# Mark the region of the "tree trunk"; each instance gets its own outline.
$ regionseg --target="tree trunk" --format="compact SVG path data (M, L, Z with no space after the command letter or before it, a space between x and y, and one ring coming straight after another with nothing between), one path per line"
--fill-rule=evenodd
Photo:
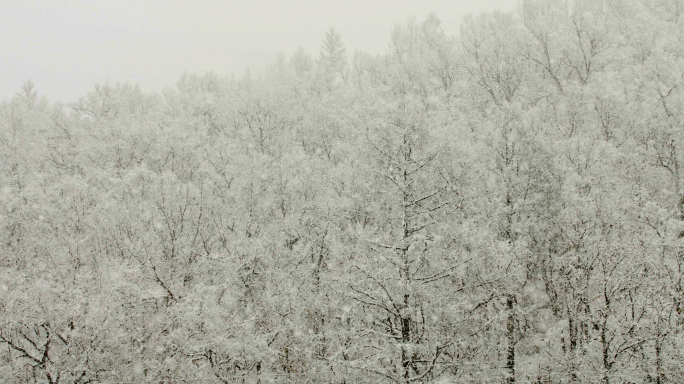
M577 344L578 331L577 326L573 320L573 315L569 312L568 320L570 345L568 357L570 362L570 383L578 382L575 358L576 354Z
M410 363L407 349L406 344L410 342L410 318L403 315L401 316L402 348L401 346L402 355L402 366L404 370L403 376L407 383L409 382L410 370ZM404 295L404 305L408 308L409 295Z
M604 370L603 378L601 383L609 384L609 379L608 375L612 364L610 364L608 357L608 347L606 335L606 322L605 319L601 329L601 333L600 338L602 346L602 355Z
M656 374L656 384L661 384L662 382L661 378L662 378L662 368L661 345L661 339L662 335L660 335L660 330L658 336L659 337L655 340Z
M515 383L515 344L516 318L514 308L515 299L512 295L508 295L506 299L506 306L508 311L507 328L507 336L508 342L506 358L506 371L508 376L505 382L511 384Z

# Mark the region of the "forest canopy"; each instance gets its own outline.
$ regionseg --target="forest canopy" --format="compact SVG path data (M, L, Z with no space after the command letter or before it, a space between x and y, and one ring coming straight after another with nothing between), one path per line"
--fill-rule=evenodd
M348 51L342 35L332 28L323 36L317 56L301 48L290 56L280 55L263 75L229 79L212 73L185 73L173 87L154 94L128 84L101 84L72 104L51 103L30 80L0 110L0 377L15 383L245 383L262 382L353 383L684 383L684 188L684 56L684 4L679 0L524 0L514 13L496 12L465 17L458 36L446 36L436 15L410 20L392 30L387 52L380 55Z

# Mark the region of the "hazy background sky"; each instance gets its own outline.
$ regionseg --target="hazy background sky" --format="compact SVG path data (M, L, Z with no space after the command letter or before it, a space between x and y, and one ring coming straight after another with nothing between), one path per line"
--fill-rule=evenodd
M456 34L463 15L497 9L507 11L515 9L517 0L419 0L413 1L349 0L345 1L299 0L222 1L202 0L179 1L175 0L48 0L0 0L0 100L9 100L26 80L32 79L40 95L46 95L53 101L71 102L91 91L96 83L117 82L139 84L144 91L156 91L174 85L185 71L200 73L212 70L217 74L242 76L248 66L255 73L274 60L277 52L283 52L288 58L301 44L315 60L318 56L322 40L329 27L336 27L347 49L349 59L357 49L378 54L386 50L393 27L416 15L419 22L433 10L440 19L446 34Z

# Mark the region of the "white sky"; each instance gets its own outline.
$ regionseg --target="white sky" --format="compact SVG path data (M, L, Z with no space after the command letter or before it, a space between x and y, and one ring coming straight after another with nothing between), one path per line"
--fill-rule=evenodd
M356 0L223 0L110 0L0 0L0 100L9 100L26 80L32 79L40 95L46 95L53 101L71 102L91 91L96 83L117 82L139 84L144 91L156 91L174 85L185 71L201 73L212 70L219 75L242 75L248 66L255 72L272 61L279 50L289 57L301 44L314 58L318 57L322 39L329 28L334 27L340 34L347 49L348 59L356 49L378 54L387 48L391 31L395 25L404 23L412 15L420 21L433 10L440 19L446 34L456 34L463 15L498 9L506 11L516 8L516 0L419 0L412 1Z

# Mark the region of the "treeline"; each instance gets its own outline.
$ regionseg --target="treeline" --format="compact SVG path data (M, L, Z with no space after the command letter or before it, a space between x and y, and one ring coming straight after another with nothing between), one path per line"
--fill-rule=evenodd
M15 383L231 383L236 382L385 383L587 383L671 383L684 382L684 183L684 51L683 4L678 0L525 0L516 13L494 13L465 18L458 37L444 35L436 15L395 27L386 54L347 53L342 38L331 28L316 59L301 49L288 58L281 54L263 77L222 78L212 74L185 74L173 89L150 95L128 84L102 85L67 106L40 97L30 80L0 111L0 378Z

